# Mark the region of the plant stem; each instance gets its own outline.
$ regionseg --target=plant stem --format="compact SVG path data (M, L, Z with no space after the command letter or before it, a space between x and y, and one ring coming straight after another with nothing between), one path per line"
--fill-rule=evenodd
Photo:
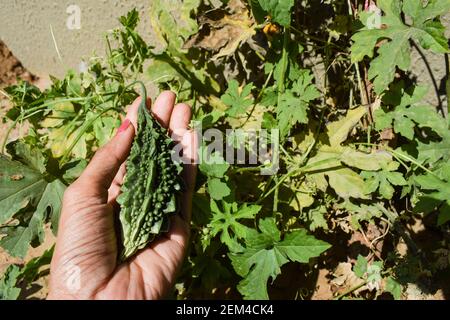
M287 179L292 176L296 175L301 175L308 172L313 171L315 167L319 167L325 164L334 162L340 158L334 157L330 157L330 158L318 161L308 165L293 170L283 175L281 179L279 179L275 186L262 196L256 203L257 204L261 203L261 202L273 192Z
M272 68L266 80L257 97L254 102L251 110L243 124L240 126L241 128L248 122L261 98L271 79L272 79L274 68Z
M106 109L99 113L86 124L85 124L76 137L72 142L68 149L67 148L63 155L60 162L60 165L63 165L67 159L73 149L78 142L82 135L86 133L87 131L100 116L107 112L115 109L115 107L111 107Z
M347 295L357 290L367 284L367 280L365 280L360 283L361 284L356 285L353 287L345 291L341 294L334 298L332 299L335 300L339 300L346 296Z
M283 40L282 56L280 61L281 67L281 71L280 76L277 83L278 87L278 95L277 106L281 105L280 104L281 98L281 94L284 93L285 87L285 78L288 65L288 55L287 48L289 40L290 34L290 28L286 27L284 31Z
M273 212L275 213L278 212L278 198L279 188L277 187L274 192L273 208ZM277 183L278 178L276 175L274 179L275 183Z
M280 63L281 65L281 72L280 77L277 84L278 88L277 99L277 107L281 106L281 97L284 92L285 88L285 80L286 72L288 65L288 55L287 48L290 36L290 28L286 27L284 31L282 55ZM277 213L278 207L278 189L282 182L289 176L285 175L279 182L278 177L274 177L275 185L274 190L273 211Z

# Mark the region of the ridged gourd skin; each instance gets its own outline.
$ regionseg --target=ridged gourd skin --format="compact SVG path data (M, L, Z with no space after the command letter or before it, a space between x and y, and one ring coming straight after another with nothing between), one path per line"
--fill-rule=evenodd
M126 174L121 189L121 193L117 199L121 207L120 216L123 249L119 257L122 262L134 255L137 251L145 247L161 233L169 230L169 216L178 213L179 209L178 196L182 186L180 175L182 169L180 164L173 161L171 155L173 143L167 132L150 113L145 106L145 93L138 111L138 128L126 165Z

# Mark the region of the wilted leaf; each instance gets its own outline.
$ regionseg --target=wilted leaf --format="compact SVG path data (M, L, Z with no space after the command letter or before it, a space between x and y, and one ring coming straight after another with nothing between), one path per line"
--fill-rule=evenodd
M208 11L205 15L199 17L199 22L200 28L199 32L190 39L184 46L184 48L198 47L210 51L215 52L214 59L233 54L238 48L240 44L246 41L253 36L256 32L254 28L254 21L250 18L245 6L241 6L237 12L231 14L225 10L221 9L216 9Z
M387 152L383 151L379 152L365 153L348 148L346 148L342 155L341 161L347 165L353 167L364 170L371 171L378 171L384 166L392 160L392 156Z
M342 168L327 172L326 173L329 179L329 184L341 198L347 199L351 197L354 198L367 199L368 197L364 192L364 180L358 174L351 170L346 168Z

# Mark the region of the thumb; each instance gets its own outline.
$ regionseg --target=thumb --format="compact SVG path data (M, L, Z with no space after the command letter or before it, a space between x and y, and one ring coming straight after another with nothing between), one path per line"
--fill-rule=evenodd
M81 190L85 190L97 194L107 196L108 189L112 182L122 163L125 161L129 154L135 133L134 128L130 120L126 118L119 128L116 135L105 145L98 150L84 171L75 183L79 186Z

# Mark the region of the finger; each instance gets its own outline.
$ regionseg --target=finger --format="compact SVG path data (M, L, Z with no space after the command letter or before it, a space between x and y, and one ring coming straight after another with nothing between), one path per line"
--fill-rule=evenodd
M183 149L183 160L184 166L183 175L183 179L185 183L185 190L182 196L182 200L183 206L181 212L183 219L188 223L190 222L192 214L192 199L194 191L197 169L197 161L198 137L197 133L193 130L188 130L183 136L181 142Z
M172 133L172 139L177 142L180 142L189 125L191 118L192 114L191 109L186 103L181 103L176 105L173 109L170 119L169 129Z
M122 183L125 176L126 170L126 162L124 162L120 167L115 177L114 178L108 191L108 203L115 200L119 195L121 190Z
M163 127L168 128L170 122L172 111L174 107L175 99L176 97L174 93L170 91L164 91L159 95L151 109L152 112L156 119L160 122Z
M80 191L85 192L95 193L103 196L107 195L108 190L112 182L120 167L127 157L131 148L134 136L134 128L129 119L125 119L118 131L111 141L98 150L89 164L81 175L74 184L81 186Z
M197 134L193 131L188 129L192 115L191 108L186 104L182 103L175 106L172 113L169 126L171 133L172 139L181 145L182 153L182 161L184 164L183 177L186 189L182 196L182 202L183 204L181 212L183 219L187 222L189 222L191 218L192 196L194 189L196 174L196 169L195 162L197 152L198 140Z
M191 109L187 104L177 104L174 108L171 116L170 123L171 136L173 140L177 142L181 145L182 157L183 163L188 164L195 164L197 159L198 137L195 131L188 129L192 114Z

